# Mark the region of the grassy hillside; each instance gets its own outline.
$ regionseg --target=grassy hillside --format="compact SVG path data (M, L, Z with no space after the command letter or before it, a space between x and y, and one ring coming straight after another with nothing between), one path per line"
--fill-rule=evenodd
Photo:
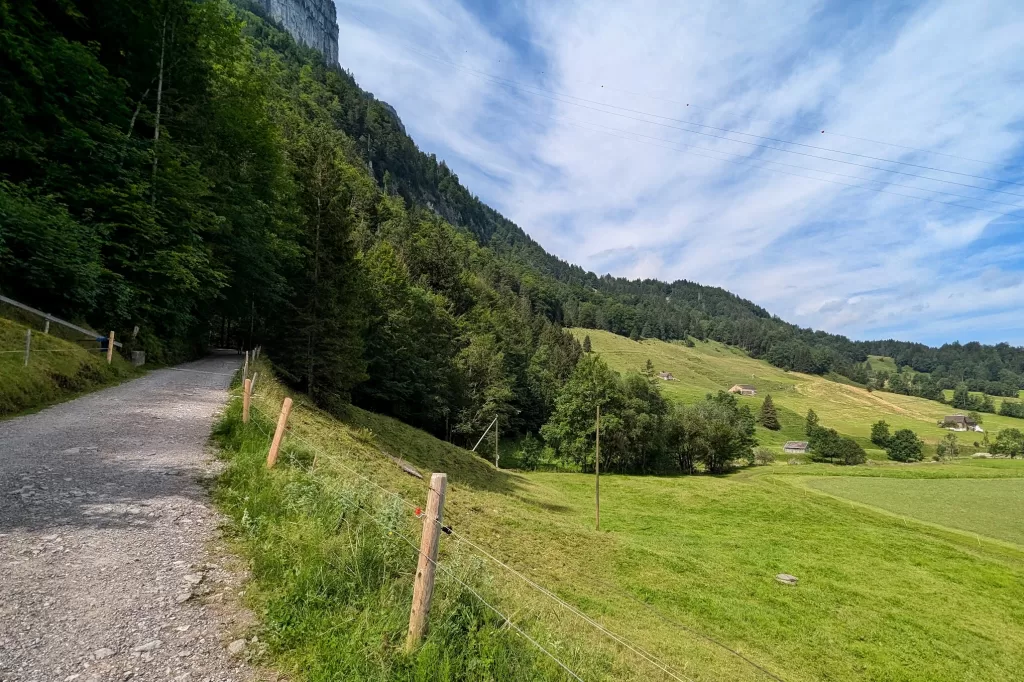
M0 362L0 418L70 398L78 394L119 382L136 375L138 371L116 354L113 363L108 365L104 354L35 330L32 337L30 361L28 367L24 366L25 326L0 317Z
M601 485L602 531L593 530L593 476L577 474L526 474L498 471L480 458L391 419L354 409L338 421L298 398L280 465L269 473L261 466L273 420L285 392L261 365L256 399L257 421L247 429L239 426L237 400L220 429L231 463L218 495L235 522L240 544L252 561L254 582L247 592L264 620L264 636L276 661L300 679L435 679L414 674L423 663L400 654L416 552L395 543L392 579L356 589L366 574L353 568L352 547L378 548L382 531L369 523L351 535L356 512L339 504L367 486L357 473L419 505L426 499L426 483L403 472L387 455L404 458L425 474L441 469L451 476L445 515L457 535L442 537L440 563L462 569L489 601L587 680L673 679L671 675L609 639L461 541L466 538L554 592L627 641L649 653L682 680L765 680L766 674L706 637L711 637L786 680L1015 680L1024 663L1024 628L1019 607L1024 595L1024 548L1014 544L1021 522L1011 515L968 522L980 537L913 520L945 521L925 504L917 514L853 504L814 490L821 476L870 475L890 484L923 476L969 483L961 497L972 497L990 479L1013 488L993 495L1018 507L1024 461L999 461L846 468L823 465L765 467L726 477L604 477ZM442 576L428 656L453 658L445 671L464 671L470 657L480 669L468 679L560 679L523 639L492 623L460 631L452 625L453 604L468 610L474 600ZM675 389L680 397L694 397L734 379L727 368L751 362L720 347L704 346L691 352L721 357L718 365L703 366L704 386ZM415 539L419 531L408 508L395 502L391 528ZM798 587L782 586L773 579L781 571L799 576ZM506 675L495 675L493 655L504 650ZM786 393L780 377L761 380ZM796 391L808 378L787 375ZM680 375L687 364L666 368ZM499 643L481 650L480 641Z
M821 377L786 371L751 358L742 351L716 342L696 342L692 349L678 342L668 343L656 340L633 341L607 332L587 329L573 329L572 333L580 339L589 334L593 350L601 354L610 367L620 372L640 369L649 358L657 370L671 372L677 380L661 383L666 397L681 401L695 401L709 392L725 390L737 383L752 384L758 389L758 396L740 399L758 411L766 393L772 394L783 429L775 433L758 427L758 440L766 445L777 446L791 439L804 439L804 419L808 409L814 408L823 424L856 439L875 457L881 454L870 441L871 424L883 418L894 429L911 428L927 443L933 445L949 432L936 426L938 421L955 411L948 406L924 399L878 391L871 392L859 387L831 381ZM1024 420L985 414L984 428L992 434L1003 428L1024 428ZM981 433L961 433L957 436L963 444L969 446L983 437Z

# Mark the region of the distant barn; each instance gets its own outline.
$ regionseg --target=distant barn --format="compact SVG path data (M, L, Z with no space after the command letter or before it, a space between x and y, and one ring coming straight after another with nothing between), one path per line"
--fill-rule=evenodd
M808 450L808 442L804 441L787 441L784 446L784 452L788 454L806 454Z
M754 396L757 392L753 385L738 384L733 386L729 389L729 393L739 394L743 396Z
M659 372L658 376L663 380L668 381L676 380L672 373L668 372Z
M946 416L941 424L942 427L956 431L972 431L981 432L983 430L974 419L968 416L960 414Z

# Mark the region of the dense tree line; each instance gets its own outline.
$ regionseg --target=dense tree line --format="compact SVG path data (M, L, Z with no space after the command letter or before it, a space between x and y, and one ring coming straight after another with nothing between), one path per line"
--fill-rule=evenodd
M396 163L386 163L387 178L375 179L380 162L363 158L366 140L346 132L351 120L365 114L366 136L389 148L375 131L377 117L394 118L363 95L353 98L353 80L267 22L219 0L65 1L0 2L0 288L46 310L121 332L140 326L139 344L156 361L188 357L212 343L264 344L287 379L330 408L351 400L447 436L469 438L498 415L505 431L538 431L582 350L561 328L542 276L492 249L396 190L397 180L412 172Z
M661 396L660 383L649 360L642 372L622 376L608 368L599 355L591 353L581 359L557 399L550 420L542 429L542 435L558 459L584 470L593 470L599 429L601 470L625 473L693 473L697 471L720 473L726 471L737 461L753 459L755 419L748 406L740 406L735 395L722 392L690 405L671 405Z
M835 372L865 384L867 354L892 355L898 364L929 373L938 387L997 382L1003 392L1022 385L1024 351L1016 347L949 344L939 349L893 341L867 343L789 325L727 291L682 280L672 283L598 276L549 255L521 229L475 198L443 162L417 149L392 108L360 89L350 73L327 66L317 53L298 45L249 3L220 0L4 0L0 10L0 290L50 311L122 333L142 329L135 343L158 361L192 356L213 343L264 344L288 379L327 406L353 401L451 437L467 439L498 415L506 432L537 432L561 406L561 388L574 373L582 348L560 328L575 325L640 338L713 339L737 346L786 369L824 374ZM691 467L708 443L672 429L673 410L661 415L638 379L625 377L607 447L633 450L646 419L662 419L675 440L675 469ZM690 409L709 424L747 419L728 399L713 397ZM670 445L657 444L612 465L627 471L662 468ZM743 442L742 434L721 432L723 448Z

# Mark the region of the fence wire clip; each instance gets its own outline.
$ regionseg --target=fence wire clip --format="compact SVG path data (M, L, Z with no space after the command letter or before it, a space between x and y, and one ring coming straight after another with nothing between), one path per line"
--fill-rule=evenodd
M450 526L442 526L441 529L445 534L450 535L452 534L452 527Z

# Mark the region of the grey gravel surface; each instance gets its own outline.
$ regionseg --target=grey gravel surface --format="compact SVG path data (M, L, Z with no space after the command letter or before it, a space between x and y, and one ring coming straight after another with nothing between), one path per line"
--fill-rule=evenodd
M0 681L9 682L140 680L250 680L254 675L245 661L260 644L244 638L245 619L236 605L242 579L229 557L213 550L220 522L203 485L217 470L206 445L215 416L226 405L231 375L241 366L237 355L230 354L153 372L142 378L0 424Z

